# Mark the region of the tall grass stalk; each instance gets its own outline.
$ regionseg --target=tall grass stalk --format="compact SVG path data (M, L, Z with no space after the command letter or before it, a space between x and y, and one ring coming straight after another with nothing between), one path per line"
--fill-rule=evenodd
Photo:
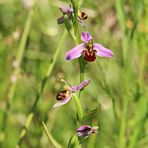
M48 131L48 130L44 122L42 122L43 126L43 128L48 138L48 139L52 144L55 148L62 148L62 147L52 136Z
M123 74L123 82L122 99L122 107L121 120L120 124L119 137L119 146L120 148L124 148L126 145L126 137L125 133L126 135L127 121L128 110L129 102L129 98L128 94L129 88L129 84L128 84L130 80L130 73L131 69L130 68L131 64L130 62L129 55L127 55L127 53L123 55L123 68L122 66ZM128 47L129 40L128 36L124 36L123 39L122 47L124 51L127 51Z
M55 109L51 111L50 111L47 116L48 116L46 120L43 122L47 124L45 125L48 126L48 131L51 131L55 124L57 117L56 115L58 114L60 110L59 109ZM46 134L44 133L43 132L40 140L40 146L41 144L44 148L46 146L48 141L47 140L45 141ZM48 109L47 113L49 111Z
M65 29L64 32L61 38L61 41L60 41L58 46L53 57L52 61L49 63L48 68L45 75L44 79L41 81L40 86L40 87L37 93L36 98L32 107L27 117L26 121L22 130L21 131L20 137L18 141L17 148L18 148L22 145L21 144L27 133L27 131L34 115L36 110L37 104L42 95L43 91L48 79L52 72L58 57L61 49L61 47L64 42L67 35L67 33Z
M130 69L129 70L131 63L129 63L129 55L127 54L128 44L129 39L127 35L126 28L126 16L124 12L124 1L120 0L116 0L116 6L117 14L119 22L120 27L122 32L122 47L123 55L122 59L123 67L122 67L124 75L123 76L123 85L122 102L122 110L120 123L119 136L119 147L121 148L125 148L126 146L126 135L125 135L127 124L127 114L129 102L128 93L128 84L130 73L129 75Z

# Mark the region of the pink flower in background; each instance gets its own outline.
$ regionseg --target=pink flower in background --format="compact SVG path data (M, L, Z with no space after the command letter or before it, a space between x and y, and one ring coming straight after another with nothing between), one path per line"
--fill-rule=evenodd
M56 105L55 103L53 107L56 107L61 106L69 102L72 96L72 92L73 93L82 89L87 86L90 82L90 80L86 80L82 81L78 86L71 86L67 85L65 89L59 92L56 97L57 101Z
M66 53L66 60L71 60L76 58L80 58L78 57L83 56L85 61L89 62L93 62L96 58L96 56L104 57L108 57L108 58L113 56L113 52L110 50L104 47L100 44L96 43L93 43L93 40L90 34L88 33L90 32L82 32L81 39L84 42L80 44L75 47Z

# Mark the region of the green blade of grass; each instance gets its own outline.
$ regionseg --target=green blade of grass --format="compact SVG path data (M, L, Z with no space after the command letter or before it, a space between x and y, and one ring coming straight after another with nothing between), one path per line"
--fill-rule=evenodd
M27 121L29 116L30 116L31 113L32 115L30 121L27 128L25 127L21 130L21 134L19 134L24 136L20 136L20 137L18 141L17 147L19 148L21 145L21 144L27 133L27 131L29 127L33 117L36 110L37 104L39 100L40 99L44 89L47 81L52 72L56 61L60 52L62 44L63 44L65 39L67 35L67 33L65 29L64 32L61 38L61 40L56 50L52 60L50 64L49 62L49 65L47 71L46 71L44 79L41 81L39 89L37 93L36 98L33 104L29 113L26 121L25 124L26 126L26 122L29 122ZM23 133L25 134L22 134Z
M42 120L43 128L44 130L48 138L48 139L52 144L55 148L62 148L62 147L53 137L49 132L46 126Z

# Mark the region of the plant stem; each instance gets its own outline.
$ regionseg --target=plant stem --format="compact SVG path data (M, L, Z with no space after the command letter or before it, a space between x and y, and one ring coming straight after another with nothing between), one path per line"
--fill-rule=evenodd
M80 40L80 39L79 35L80 37L78 22L78 4L79 6L78 0L72 0L73 7L74 11L74 15L75 21L74 20L75 24L74 22L75 37L75 45L79 44ZM84 80L86 63L82 57L79 58L80 73L80 82L82 82ZM80 99L80 95L82 91L83 90L80 90L79 97Z
M82 82L84 80L85 76L85 69L87 65L88 64L84 61L83 57L81 57L79 58L80 70L80 82Z
M79 32L78 19L78 0L71 0L72 2L74 13L74 28L76 40L75 39L75 44L78 44L79 42Z
M90 137L88 143L87 148L94 148L95 146L96 134L94 134L90 135ZM92 128L94 125L95 127L98 121L96 120L95 119L92 125Z
M48 79L51 74L53 70L53 68L60 52L61 47L64 42L65 39L67 35L66 29L63 34L60 42L53 57L51 64L50 62L47 70L47 71L44 78L41 82L40 87L36 96L36 98L32 107L26 120L25 124L26 126L26 123L28 123L26 127L25 125L24 128L21 130L20 139L19 137L17 148L18 148L22 145L21 144L27 133L27 131L34 115L36 110L37 104L42 95L43 91Z
M76 109L77 107L78 117L79 121L81 121L83 117L83 111L82 106L80 100L80 99L74 92L73 94L73 98L75 103Z

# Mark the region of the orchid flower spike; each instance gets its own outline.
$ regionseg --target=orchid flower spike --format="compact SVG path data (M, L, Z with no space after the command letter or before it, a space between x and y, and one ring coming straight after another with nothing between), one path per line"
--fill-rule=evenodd
M80 44L75 47L66 53L66 60L71 60L76 58L80 58L78 57L83 56L85 61L90 62L91 62L95 61L96 57L96 56L105 57L113 57L113 52L110 50L104 47L100 44L96 43L93 43L93 39L89 33L90 32L82 32L81 39L84 42Z
M71 19L73 12L73 8L70 6L61 6L59 7L60 11L64 14L62 15L67 15L69 19ZM88 18L88 17L86 13L82 11L78 10L78 19L79 23L84 23L82 22ZM57 19L57 24L60 24L64 23L64 16L61 16L61 17Z
M81 137L87 138L90 134L94 133L97 134L98 133L97 129L98 131L98 126L90 127L92 126L87 125L84 125L80 126L77 130L77 134L80 138Z
M71 100L72 96L72 92L73 93L82 89L87 86L90 82L90 80L86 80L82 81L78 86L71 86L67 84L65 88L63 89L65 90L60 91L57 95L56 97L57 101L56 105L55 103L53 107L56 107L61 106L67 103Z

